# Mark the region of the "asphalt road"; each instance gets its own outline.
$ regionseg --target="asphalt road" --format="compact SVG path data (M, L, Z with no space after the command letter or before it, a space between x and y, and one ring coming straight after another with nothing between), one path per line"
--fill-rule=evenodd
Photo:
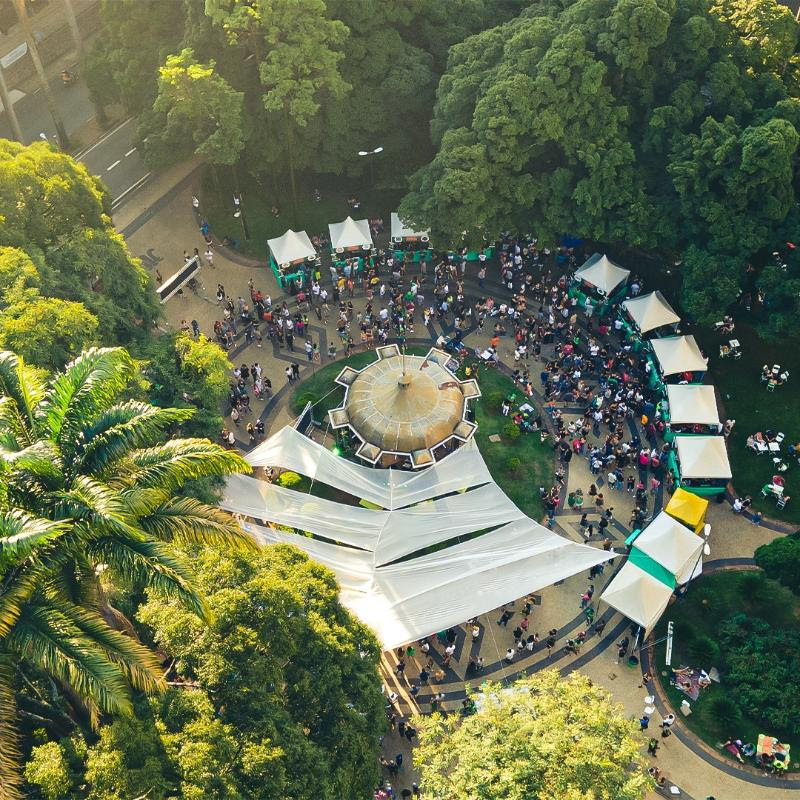
M119 207L134 190L146 182L150 174L133 142L136 127L134 118L130 118L108 132L95 143L76 157L84 162L91 173L101 178L108 188L115 207Z

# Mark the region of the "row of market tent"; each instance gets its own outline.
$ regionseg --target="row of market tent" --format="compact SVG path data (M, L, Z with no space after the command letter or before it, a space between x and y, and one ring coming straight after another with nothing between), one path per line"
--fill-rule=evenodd
M280 287L284 287L294 280L302 283L306 278L306 267L319 265L319 256L306 231L296 231L289 229L282 236L268 240L270 266ZM329 224L330 252L335 267L343 266L345 259L356 259L355 270L360 271L367 264L371 264L376 254L376 250L368 219L354 219L349 216L340 222ZM429 252L429 232L415 230L402 221L396 212L391 213L391 242L401 256L403 250L411 250L413 260L418 260Z
M650 367L649 376L650 387L662 396L661 412L668 426L665 438L674 445L669 455L667 467L673 472L677 485L701 495L721 494L732 476L713 386L703 385L708 363L693 335L676 335L681 319L659 291L625 299L631 272L616 264L604 254L595 253L575 274L568 293L581 304L593 303L601 316L618 313L627 339L637 351L644 350Z

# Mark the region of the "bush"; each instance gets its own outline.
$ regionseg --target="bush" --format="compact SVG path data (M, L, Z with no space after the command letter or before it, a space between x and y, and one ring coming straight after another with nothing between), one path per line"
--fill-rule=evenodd
M290 471L284 471L278 478L276 482L280 486L286 488L290 488L300 483L303 479L298 473Z
M736 702L727 696L721 696L713 699L709 706L708 711L711 717L711 720L721 733L730 733L736 729L741 722L741 712Z
M708 636L699 636L689 644L688 650L691 657L698 667L709 669L714 666L718 665L720 656L720 648L718 644Z
M521 432L519 427L513 422L509 422L503 426L503 434L508 438L514 440L520 436Z
M294 396L292 400L292 406L294 413L299 414L302 412L308 402L312 403L313 406L320 402L321 396L315 392L307 391L303 391Z
M516 457L510 457L506 463L507 470L511 473L515 473L519 471L522 465L522 463L520 459Z
M785 586L795 593L800 595L800 540L792 536L777 538L770 543L757 548L755 552L756 563L763 569L767 576L778 580Z

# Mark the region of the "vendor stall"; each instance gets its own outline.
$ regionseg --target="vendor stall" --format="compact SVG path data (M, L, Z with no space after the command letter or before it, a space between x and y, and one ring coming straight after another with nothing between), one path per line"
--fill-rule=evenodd
M588 297L596 308L596 313L601 316L608 314L613 308L625 295L627 287L627 282L630 272L614 263L604 254L594 253L575 274L573 282L569 290L569 297L577 297L579 305L584 306Z
M667 405L663 412L667 428L664 439L671 442L675 434L683 433L700 434L719 434L722 429L713 386L692 384L688 385L665 385Z
M651 334L650 338L666 333L674 334L680 321L679 317L659 291L655 291L648 294L626 300L621 306L620 317L623 323L623 329L628 337L638 341L647 334Z
M662 510L653 520L634 540L633 548L643 553L666 569L674 577L677 584L687 583L700 565L704 540Z
M348 260L353 268L352 275L359 274L367 263L371 264L375 254L368 219L355 220L349 216L341 222L329 224L331 254L334 266L339 270L343 270Z
M706 511L708 507L708 501L696 495L681 488L677 488L664 509L666 513L699 534L704 529Z
M707 362L693 336L678 336L659 339L654 339L649 343L653 353L647 357L652 365L650 372L650 382L651 388L658 388L662 382L668 381L672 383L702 383L707 367Z
M290 229L280 237L268 240L270 266L280 287L287 286L291 280L297 280L299 285L303 285L306 277L306 266L318 266L318 256L306 232L302 231L297 232Z
M405 224L396 212L391 212L391 241L395 259L401 260L410 258L415 263L424 260L430 261L433 257L433 251L429 244L429 231L416 231Z
M674 449L669 453L668 468L672 471L678 486L698 495L713 495L723 493L732 474L726 448L724 436L703 436L677 435L674 440Z
M665 570L658 571L648 563L638 564L628 560L607 586L600 599L646 630L652 629L667 607L674 590L674 579L670 587ZM659 573L654 576L650 571Z

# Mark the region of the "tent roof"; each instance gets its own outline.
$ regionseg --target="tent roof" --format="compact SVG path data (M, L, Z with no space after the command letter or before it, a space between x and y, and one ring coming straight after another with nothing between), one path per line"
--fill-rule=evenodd
M355 220L348 216L342 222L329 224L331 247L335 249L339 248L360 247L370 249L373 245L368 219Z
M693 336L678 336L651 340L650 344L658 361L662 375L666 376L688 371L707 371L707 362L704 358Z
M387 649L424 637L607 560L614 554L563 538L525 516L490 479L476 489L477 461L489 475L475 445L470 443L424 471L415 473L371 469L331 456L337 463L358 469L341 471L352 483L344 490L357 495L361 486L378 486L367 482L362 472L382 474L390 505L393 492L412 502L397 510L373 510L327 500L239 475L229 477L221 506L236 514L313 533L315 538L248 522L241 525L262 543L291 543L334 571L339 582L342 602L365 623L371 626ZM285 434L283 429L254 460L262 463L267 452L274 465L284 465L284 454L297 452L302 433ZM480 534L457 544L457 537ZM297 460L310 457L308 449Z
M730 479L732 475L724 438L723 436L704 436L676 435L675 440L680 468L680 474L682 478L709 478Z
M492 478L474 442L469 442L445 458L426 469L417 472L371 468L338 456L290 426L286 426L247 454L245 459L253 466L271 466L294 471L390 510L396 509L466 488L492 482Z
M666 389L669 406L669 418L672 423L718 425L720 421L716 400L714 387L709 385L667 385Z
M704 520L709 501L681 488L677 488L670 499L665 509L666 513L681 522L696 530Z
M584 281L601 290L607 295L611 294L615 289L629 277L630 271L620 267L604 255L591 257L574 275L577 280Z
M651 576L672 589L674 589L676 584L674 575L660 563L644 552L638 549L634 546L631 551L629 557L629 561L637 566Z
M392 212L390 216L391 224L391 235L392 239L428 237L430 232L429 230L421 231L415 231L414 229L407 227L405 223L401 220L396 212Z
M268 246L277 264L286 264L303 259L316 256L316 251L305 231L296 232L289 229L282 236L268 240Z
M703 549L703 539L662 510L635 540L634 548L644 553L666 569L680 584L688 580L687 570L690 575Z
M644 333L662 326L674 324L680 322L680 318L675 312L663 296L660 291L655 291L648 294L626 300L622 305L626 310L641 332Z
M624 565L608 585L600 599L646 629L650 629L658 621L668 604L673 592L671 588L652 576L629 560Z

